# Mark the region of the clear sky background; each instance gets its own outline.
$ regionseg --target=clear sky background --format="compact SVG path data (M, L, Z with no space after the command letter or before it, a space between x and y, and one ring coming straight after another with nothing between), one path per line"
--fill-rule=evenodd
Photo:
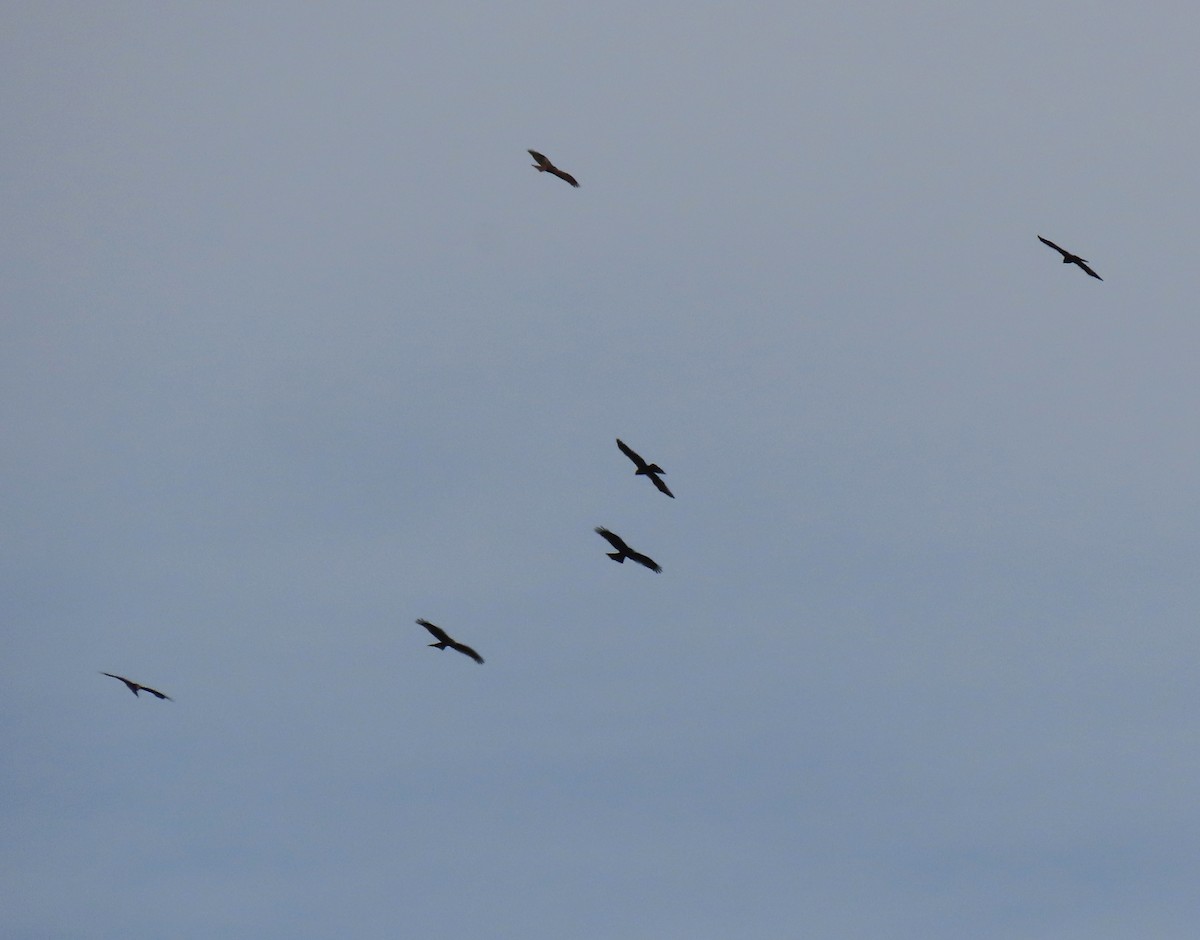
M518 938L532 940L707 940L812 937L918 940L1192 940L1200 914L1200 658L1196 638L1200 591L1197 28L1195 3L617 3L7 3L0 33L3 505L0 906L5 938ZM608 561L598 524L660 561L662 574ZM661 497L614 446L616 436L664 467L677 500ZM417 616L437 622L487 657L486 665L430 648ZM582 182L578 191L532 169L525 148L541 150ZM1061 263L1038 233L1089 259L1104 283ZM101 670L165 690L175 702L135 697Z

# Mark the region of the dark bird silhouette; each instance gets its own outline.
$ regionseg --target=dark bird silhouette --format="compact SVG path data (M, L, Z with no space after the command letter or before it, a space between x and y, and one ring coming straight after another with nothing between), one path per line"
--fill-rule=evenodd
M164 699L174 701L170 697L152 688L145 686L121 676L107 673L100 673L123 682L136 697L140 691L146 691L161 700Z
M536 162L532 166L540 172L548 172L567 182L572 186L578 188L580 185L574 177L556 167L542 154L532 150L527 150Z
M1086 260L1063 249L1054 243L1043 237L1038 234L1038 239L1044 244L1054 249L1062 255L1062 262L1065 264L1075 264L1092 277L1100 280L1104 280L1093 269L1088 266Z
M606 554L617 563L623 563L626 558L652 570L657 573L661 573L661 567L652 559L629 548L627 544L616 534L602 527L596 527L595 531L611 544L616 551Z
M617 447L636 465L635 475L646 475L654 484L658 490L669 497L674 498L673 494L659 475L666 472L656 464L649 464L620 439L616 439Z
M436 625L426 620L418 618L416 622L430 632L439 641L428 645L443 650L448 647L470 657L480 664L484 663L484 659L473 649L452 639L446 632Z

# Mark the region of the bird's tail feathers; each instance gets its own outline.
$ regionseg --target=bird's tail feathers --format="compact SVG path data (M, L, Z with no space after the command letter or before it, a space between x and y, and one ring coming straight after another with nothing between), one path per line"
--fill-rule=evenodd
M618 563L623 563L626 557L623 553L619 552L614 552L610 553L607 553L609 557Z

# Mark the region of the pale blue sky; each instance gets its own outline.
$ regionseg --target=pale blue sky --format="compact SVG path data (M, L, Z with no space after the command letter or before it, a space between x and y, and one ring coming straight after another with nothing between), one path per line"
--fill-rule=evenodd
M637 940L823 937L916 940L1191 940L1198 917L1198 440L1196 12L1193 4L640 4L155 4L8 4L0 49L4 226L0 377L5 479L0 914L8 938L400 937ZM437 622L487 657L486 666L428 648L417 616ZM662 563L662 575L606 560L601 524ZM664 467L677 500L662 498L615 447L616 436ZM1090 259L1103 284L1060 262L1038 233ZM578 191L529 167L535 148L580 179ZM122 673L177 699L137 699L99 671Z

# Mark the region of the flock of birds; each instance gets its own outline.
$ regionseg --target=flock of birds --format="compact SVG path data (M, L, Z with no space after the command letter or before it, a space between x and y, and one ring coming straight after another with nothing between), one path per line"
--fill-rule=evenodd
M630 548L619 535L603 527L596 527L595 532L602 536L615 551L607 553L609 558L622 565L627 558L659 574L663 569L651 558ZM659 465L647 463L644 459L618 438L616 442L618 447L635 465L635 475L647 476L659 491L671 498L675 498L661 477L665 472ZM467 655L481 665L485 660L473 648L452 639L443 629L427 620L419 618L415 621L430 632L438 641L428 645L441 649L450 648ZM541 156L530 150L536 159ZM568 177L576 187L573 178Z
M650 557L634 550L617 534L603 527L596 527L595 532L605 539L614 550L607 556L621 565L627 559L658 573L662 571L661 566ZM665 472L657 463L649 463L619 438L615 440L618 447L635 465L635 475L647 476L660 492L673 499L674 495L662 479ZM483 665L485 660L475 649L454 639L439 626L423 618L417 618L416 623L424 628L435 638L435 642L427 645L441 650L452 649ZM577 189L580 185L575 177L554 165L545 155L531 149L527 151L535 161L532 165L539 173L551 173ZM1061 254L1063 264L1074 264L1094 279L1103 280L1089 265L1085 259L1062 248L1039 234L1039 241ZM124 683L135 696L144 691L158 698L173 701L170 697L159 691L121 676L109 673L101 673Z

